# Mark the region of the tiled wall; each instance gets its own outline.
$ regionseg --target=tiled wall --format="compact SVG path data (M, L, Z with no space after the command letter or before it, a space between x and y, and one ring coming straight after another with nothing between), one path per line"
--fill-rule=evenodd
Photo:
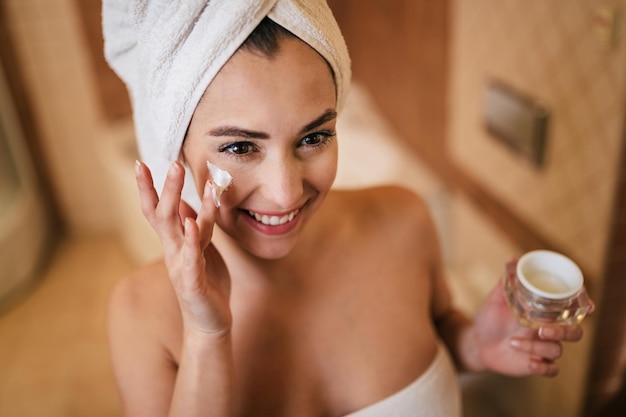
M599 6L608 5L626 11L626 0L597 1L593 0L473 0L453 2L452 15L449 134L449 148L452 158L512 210L542 234L572 255L584 268L595 276L601 276L615 187L618 159L622 146L626 96L626 40L622 24L618 45L608 49L597 43L593 17ZM497 79L541 101L551 112L545 164L541 169L536 169L487 134L483 128L482 109L483 89L490 78Z
M101 116L86 43L74 0L5 0L2 5L17 56L16 63L21 71L29 101L33 108L34 118L37 126L39 145L46 160L54 191L64 219L72 232L80 233L107 230L111 222L109 204L107 200L99 161L97 144L101 129Z

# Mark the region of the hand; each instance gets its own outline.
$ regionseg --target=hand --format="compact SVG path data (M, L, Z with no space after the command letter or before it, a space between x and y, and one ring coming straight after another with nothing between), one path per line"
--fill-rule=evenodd
M232 320L229 303L230 289L230 279L225 263L211 241L217 210L212 201L210 183L205 185L200 212L196 215L192 209L180 199L184 181L184 167L176 160L171 165L166 178L162 194L160 200L154 187L151 173L147 166L138 161L136 165L136 178L139 190L142 212L158 235L163 247L164 261L179 302L185 329L206 334L219 334L230 330Z
M555 362L562 354L562 341L572 342L580 340L582 336L582 329L581 325L567 326L544 326L537 329L524 326L520 324L506 302L502 279L498 284L488 297L478 312L473 326L470 331L475 344L478 360L485 369L512 376L540 375L547 376L556 376L560 370ZM515 274L516 260L506 264L506 274Z

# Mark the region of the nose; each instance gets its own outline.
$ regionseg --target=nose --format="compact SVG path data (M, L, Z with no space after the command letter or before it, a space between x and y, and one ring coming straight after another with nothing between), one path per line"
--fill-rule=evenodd
M289 209L293 208L300 203L304 190L304 165L294 157L281 157L274 159L265 161L262 171L262 177L258 178L261 183L263 197L277 206L277 208Z

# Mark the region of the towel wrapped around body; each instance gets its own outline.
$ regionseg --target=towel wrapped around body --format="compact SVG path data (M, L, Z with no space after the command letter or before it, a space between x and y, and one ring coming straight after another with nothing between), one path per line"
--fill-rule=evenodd
M318 52L329 64L333 72L336 87L338 108L344 100L350 80L350 62L346 46L338 26L325 0L104 0L102 14L105 45L105 57L111 67L125 83L130 95L138 147L141 158L152 170L156 188L160 192L170 163L179 157L184 137L194 111L206 88L222 67L237 50L262 20L267 17L291 32ZM196 210L201 203L188 169L182 197Z

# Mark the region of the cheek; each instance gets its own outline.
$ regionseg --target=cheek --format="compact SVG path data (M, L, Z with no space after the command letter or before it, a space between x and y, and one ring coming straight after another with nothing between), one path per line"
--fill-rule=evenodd
M198 194L199 194L201 198L206 182L210 179L210 175L207 162L211 162L220 168L227 171L236 179L236 164L234 168L229 165L222 162L216 152L208 150L205 146L197 146L192 142L183 148L183 159L190 170L193 176Z
M330 189L336 177L338 158L336 145L331 151L326 153L322 159L315 165L314 172L315 183L318 189L321 191Z
M334 182L335 178L336 178L337 168L337 160L335 159L332 163L328 164L327 168L324 171L325 176L324 179L324 183L326 184L327 188L330 188Z
M232 175L233 179L231 186L222 194L221 201L222 205L226 208L235 208L242 204L242 202L246 200L254 190L257 185L257 176L249 170L239 168L234 164L220 163L219 167L227 171Z
M183 161L189 169L194 179L196 185L196 189L201 197L203 191L204 185L208 178L208 169L206 165L207 156L198 151L192 140L191 142L188 137L183 144L182 151L182 157Z
M203 194L205 185L209 178L208 169L206 166L206 160L202 160L201 162L197 163L187 162L187 166L188 166L192 174L195 185L196 191L201 199Z

